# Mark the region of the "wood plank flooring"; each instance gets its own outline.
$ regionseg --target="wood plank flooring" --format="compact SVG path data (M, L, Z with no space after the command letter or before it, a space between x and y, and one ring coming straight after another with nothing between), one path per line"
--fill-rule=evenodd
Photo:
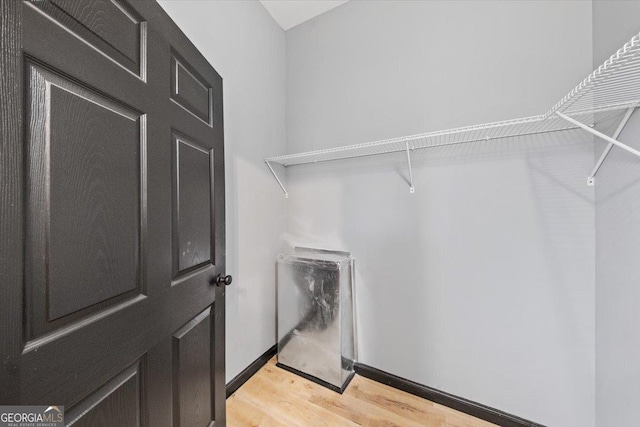
M270 427L274 426L309 427L325 426L330 427L344 426L349 427L361 426L372 427L409 427L422 426L445 427L487 427L495 425L446 407L356 375L342 396L337 393L275 366L276 361L275 356L257 373L227 399L227 423L229 427Z

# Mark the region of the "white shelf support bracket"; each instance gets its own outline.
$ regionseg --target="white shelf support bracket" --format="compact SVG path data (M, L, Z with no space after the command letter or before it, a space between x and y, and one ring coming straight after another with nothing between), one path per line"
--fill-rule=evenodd
M610 141L607 146L601 155L590 175L588 178L588 185L594 185L595 181L595 177L606 158L614 145ZM630 107L632 108L627 109L626 113L620 122L616 130L612 136L612 138L617 139L621 133L631 116L635 110L635 107Z
M569 122L606 141L609 142L609 145L603 154L605 158L613 145L614 145L640 158L640 151L637 150L625 144L620 142L616 139L608 136L576 120L560 112L556 111L556 115ZM594 176L604 160L602 155L588 180L588 185L594 185ZM623 120L622 127L619 126L615 133L621 132L624 125L628 119L626 115ZM628 110L627 113L629 117L633 111Z
M289 195L281 181L272 167L269 161L265 160L265 162L268 167L279 185L283 192L285 198L288 198Z
M415 190L413 182L413 180L412 169L410 151L409 142L406 142L406 149L408 165L409 174L410 186L410 193L414 194Z

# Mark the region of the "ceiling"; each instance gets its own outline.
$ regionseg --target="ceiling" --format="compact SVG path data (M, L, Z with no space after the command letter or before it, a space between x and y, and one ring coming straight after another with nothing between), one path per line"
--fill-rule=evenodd
M260 2L266 9L274 19L285 31L347 2L349 0L260 0Z

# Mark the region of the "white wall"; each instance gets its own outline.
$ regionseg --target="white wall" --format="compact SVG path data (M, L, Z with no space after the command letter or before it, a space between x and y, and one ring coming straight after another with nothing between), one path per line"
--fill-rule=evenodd
M593 189L584 185L594 157L592 139L579 131L561 134L421 151L414 164L415 194L409 195L402 155L390 162L374 159L292 167L287 172L290 243L349 250L356 258L360 362L547 425L591 427L595 423L594 298L594 220ZM287 152L296 152L543 113L592 70L592 19L590 2L533 1L525 2L416 2L352 1L287 32Z
M640 418L640 312L640 224L640 165L636 157L618 149L613 149L596 178L596 374L596 402L597 425L602 427L637 425ZM640 149L640 114L636 113L631 118L619 140ZM605 132L610 134L616 129L612 125Z
M640 209L640 164L638 159L622 150L613 149L596 178L596 409L597 425L602 427L637 425L640 419L640 296L640 225L638 213ZM640 1L593 1L594 61L602 62L640 31ZM635 112L619 139L635 148L640 148L640 114ZM618 124L614 122L600 129L611 136ZM604 142L598 142L597 157L605 146Z
M226 184L227 272L235 277L226 295L227 382L275 343L275 259L282 250L279 241L286 228L286 209L278 187L274 185L262 159L276 152L284 152L286 143L285 114L286 73L285 62L285 33L258 2L218 1L159 1L164 8L223 78L224 104Z

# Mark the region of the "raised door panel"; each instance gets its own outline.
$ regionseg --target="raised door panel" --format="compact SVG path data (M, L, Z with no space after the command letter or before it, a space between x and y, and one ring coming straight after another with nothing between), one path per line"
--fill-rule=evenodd
M51 91L50 109L51 113L49 155L49 185L50 197L48 305L49 319L53 320L132 290L138 288L139 184L139 127L137 122L54 86Z
M213 419L213 415L211 355L211 344L212 334L210 308L208 308L175 333L173 337L173 355L172 359L173 369L173 427L206 427L210 425Z
M174 169L174 250L177 260L175 267L175 273L180 273L205 264L211 263L212 234L211 230L212 220L212 191L213 163L212 150L206 149L199 144L177 132L173 132L173 140L175 156Z
M144 56L146 45L146 24L137 13L124 2L117 0L31 0L32 4L44 13L64 26L74 34L115 62L144 79Z
M192 114L212 127L212 89L210 84L185 60L175 52L172 52L171 63L172 90L171 95L172 99Z
M28 190L26 295L30 313L29 322L31 338L97 310L105 308L142 293L140 240L142 225L141 199L144 195L144 167L141 154L145 149L143 130L144 116L40 66L28 63L29 90L27 107Z
M143 414L142 403L145 399L143 387L143 375L141 371L142 363L140 361L122 372L102 387L97 390L67 412L65 419L67 424L76 427L138 427L144 424L142 418Z

